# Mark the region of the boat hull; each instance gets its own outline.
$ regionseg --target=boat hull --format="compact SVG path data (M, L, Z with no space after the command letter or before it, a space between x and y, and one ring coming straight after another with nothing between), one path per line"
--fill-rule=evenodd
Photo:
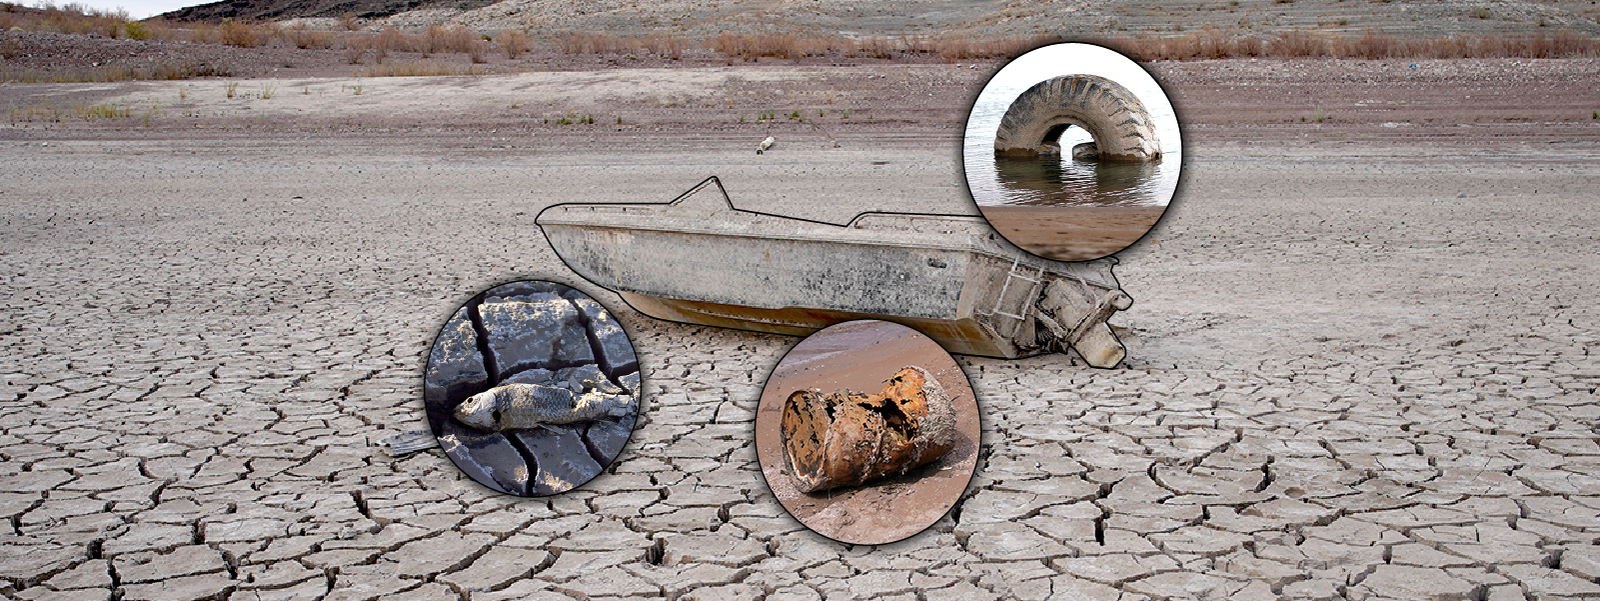
M552 246L565 263L585 279L619 293L630 306L646 315L672 321L790 335L804 335L832 324L855 319L881 319L915 327L954 353L1013 358L1060 350L1085 337L1106 348L1078 350L1092 365L1111 366L1122 359L1122 348L1103 321L1129 302L1111 274L1112 261L1064 263L1035 258L1002 241L979 217L866 213L844 226L737 210L713 178L670 203L642 205L560 205L544 210L537 220Z
M975 319L946 320L909 318L904 316L794 307L779 309L767 309L638 295L626 292L618 292L624 301L641 313L664 320L784 335L804 336L833 324L860 319L874 319L893 322L908 326L934 339L950 353L1002 357L1020 357L1032 353L996 336L992 331Z

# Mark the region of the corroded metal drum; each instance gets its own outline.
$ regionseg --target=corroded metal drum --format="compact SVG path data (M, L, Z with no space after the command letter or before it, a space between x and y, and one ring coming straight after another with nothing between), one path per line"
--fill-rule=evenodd
M823 395L816 389L793 392L785 403L780 428L785 456L802 492L812 492L862 484L888 476L899 476L937 459L952 447L955 420L950 398L929 372L920 367L908 366L895 373L877 395L846 391Z

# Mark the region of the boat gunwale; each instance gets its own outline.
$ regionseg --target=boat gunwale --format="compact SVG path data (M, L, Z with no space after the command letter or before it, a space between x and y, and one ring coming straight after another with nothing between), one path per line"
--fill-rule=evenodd
M1058 261L1037 256L1017 248L1008 249L991 235L992 245L983 244L981 234L966 232L962 246L931 244L917 241L841 240L835 238L801 237L797 234L716 232L681 228L671 229L648 225L605 225L562 220L547 221L546 214L554 210L569 211L580 208L602 209L619 208L624 212L629 208L662 208L675 206L686 201L711 184L715 184L725 207L734 212L789 221L829 226L855 232L873 232L857 225L864 219L878 217L930 218L990 225L982 216L935 213L919 213L884 211L864 211L857 214L844 224L744 209L735 206L718 176L711 175L672 200L664 202L580 203L560 203L543 208L533 221L542 229L548 226L625 231L639 231L672 234L799 242L819 242L879 247L893 247L975 254L1003 261L1009 261L1065 277L1072 277L1081 281L1090 280L1074 268L1088 268L1099 263L1106 264L1106 274L1113 283L1086 282L1107 289L1121 289L1110 269L1119 262L1110 256L1090 261L1072 262ZM932 233L947 240L956 238L959 233Z

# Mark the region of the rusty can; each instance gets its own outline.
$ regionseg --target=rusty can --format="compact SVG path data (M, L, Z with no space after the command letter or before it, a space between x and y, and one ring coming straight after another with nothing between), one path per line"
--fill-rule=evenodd
M841 391L824 395L817 389L794 391L786 401L780 426L784 452L800 491L811 492L862 484L884 477L901 475L939 458L953 446L955 418L951 400L931 373L920 367L906 366L894 374L878 394Z

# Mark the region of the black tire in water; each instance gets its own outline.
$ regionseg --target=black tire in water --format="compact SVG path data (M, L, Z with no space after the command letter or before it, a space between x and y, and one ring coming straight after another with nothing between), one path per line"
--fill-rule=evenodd
M996 155L1010 157L1028 157L1040 155L1041 146L1048 144L1058 148L1062 131L1073 125L1086 129L1094 139L1100 161L1146 161L1158 159L1162 153L1153 121L1141 101L1128 89L1108 79L1092 75L1065 75L1040 82L1019 95L1007 110L999 126L995 143Z

